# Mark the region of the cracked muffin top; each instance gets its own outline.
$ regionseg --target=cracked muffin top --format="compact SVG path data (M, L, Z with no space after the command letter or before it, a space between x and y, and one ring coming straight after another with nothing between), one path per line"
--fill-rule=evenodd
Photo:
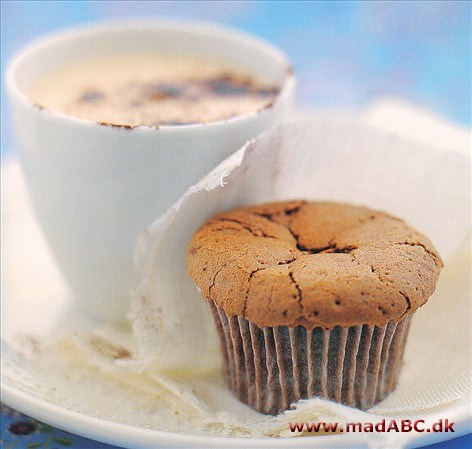
M290 201L250 206L215 215L194 234L188 249L187 260L190 275L206 299L211 300L229 316L243 317L260 327L282 325L293 327L300 325L310 329L320 326L329 330L337 325L346 326L365 324L382 326L391 320L399 321L425 303L433 292L442 266L442 261L430 240L397 218L365 207L331 202Z

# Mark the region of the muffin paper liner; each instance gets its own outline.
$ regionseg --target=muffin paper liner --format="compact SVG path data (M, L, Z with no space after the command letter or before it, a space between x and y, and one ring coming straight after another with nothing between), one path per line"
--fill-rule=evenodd
M238 399L260 412L273 415L290 408L291 404L301 399L318 396L364 410L370 408L388 395L396 387L411 319L411 314L399 322L390 321L385 327L362 325L347 327L336 326L331 331L318 327L310 331L301 326L293 327L279 326L260 328L244 318L226 315L224 311L208 300L219 335L224 361L224 375L227 383Z

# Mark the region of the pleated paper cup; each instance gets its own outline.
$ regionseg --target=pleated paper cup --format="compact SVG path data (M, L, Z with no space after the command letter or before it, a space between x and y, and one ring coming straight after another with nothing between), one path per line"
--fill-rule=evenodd
M395 389L401 368L411 315L407 316L398 322L391 321L385 326L360 325L347 327L336 326L329 331L317 326L311 330L301 326L294 327L278 326L261 328L241 317L229 316L210 299L209 304L219 335L223 356L226 382L238 399L260 412L274 415L290 408L291 404L303 399L322 397L364 410L368 409L379 402Z

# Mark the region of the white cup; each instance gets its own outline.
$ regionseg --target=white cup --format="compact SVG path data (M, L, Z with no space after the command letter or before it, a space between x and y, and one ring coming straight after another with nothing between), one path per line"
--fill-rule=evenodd
M125 321L131 291L137 281L133 265L133 254L136 237L182 195L185 191L218 163L265 129L280 122L290 113L293 100L294 80L287 58L277 49L253 37L223 28L201 24L147 21L130 22L95 25L71 30L38 41L22 51L9 66L6 79L15 131L16 142L34 208L46 237L75 299L81 307L95 316L113 322ZM280 93L272 106L261 111L209 123L174 126L126 128L102 125L35 106L25 93L37 80L59 69L92 58L131 53L189 55L196 56L205 61L218 61L238 69L251 72L280 87Z

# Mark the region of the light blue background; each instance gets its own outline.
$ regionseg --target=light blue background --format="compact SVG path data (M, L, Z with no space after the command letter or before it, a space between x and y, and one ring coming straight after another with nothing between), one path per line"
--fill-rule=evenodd
M40 35L64 27L99 20L138 16L210 21L239 28L265 38L285 50L291 58L299 80L297 102L301 105L311 107L359 107L383 96L398 96L422 106L463 125L471 126L471 3L450 1L439 2L425 1L413 2L401 1L367 2L285 1L194 1L157 2L99 1L1 1L2 131L2 155L14 148L7 100L4 93L3 76L7 62L21 46ZM472 447L472 438L468 436L433 446L435 449ZM93 448L106 446L75 438L76 447Z
M298 91L298 104L319 107L361 106L381 96L395 95L423 106L463 125L471 125L471 3L450 1L439 2L425 1L412 2L402 1L366 2L344 1L190 1L159 2L99 1L2 1L2 52L1 56L2 76L7 62L20 47L39 35L64 27L99 20L138 16L211 21L239 28L269 40L286 51L292 59L299 80ZM6 151L13 146L11 126L2 82L2 150Z

